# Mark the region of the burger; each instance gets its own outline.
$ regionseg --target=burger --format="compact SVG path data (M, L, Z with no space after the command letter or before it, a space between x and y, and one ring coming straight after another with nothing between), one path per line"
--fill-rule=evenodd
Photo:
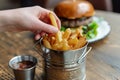
M95 11L93 6L89 1L81 0L65 0L59 3L55 6L54 11L59 18L60 18L61 22L62 25L61 30L65 30L67 28L76 28L82 26L82 28L83 32L82 30L83 35L85 35L87 39L91 39L95 37L96 37L97 33L98 24L93 20L93 15L94 17Z

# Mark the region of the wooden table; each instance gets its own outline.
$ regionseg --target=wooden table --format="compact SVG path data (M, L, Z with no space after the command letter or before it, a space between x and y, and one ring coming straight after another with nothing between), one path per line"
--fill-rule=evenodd
M119 34L120 28L120 14L108 12L98 11L96 13L97 16L102 16L110 23L112 30L110 34L105 38L104 39L88 45L93 47L92 51L88 54L87 58L87 62L86 67L87 68L86 72L87 76L87 80L120 80L120 40L119 42L120 38ZM15 33L6 32L4 33L0 33L0 64L4 66L4 68L11 72L11 70L8 66L8 63L11 58L17 55L28 54L32 55L38 58L39 60L39 62L37 66L37 73L39 73L38 77L40 77L41 74L43 70L42 68L43 60L37 53L33 48L34 43L35 43L33 39L33 34L29 32ZM0 80L4 80L5 79L0 79Z

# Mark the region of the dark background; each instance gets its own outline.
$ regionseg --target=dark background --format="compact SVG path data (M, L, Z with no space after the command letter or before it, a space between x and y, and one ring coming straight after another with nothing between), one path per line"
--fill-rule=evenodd
M94 5L95 9L103 10L116 12L120 13L120 0L108 0L111 1L112 7L111 11L110 9L107 9L107 4L106 6L105 0L87 0L89 1ZM28 6L39 5L46 8L53 7L53 5L57 4L57 1L60 2L58 1L63 1L61 0L48 0L50 1L46 0L21 0L21 6L24 7ZM52 5L47 6L49 5L47 5L48 3L49 2L52 1Z
M30 6L39 5L43 7L46 7L47 1L48 0L21 0L21 6L24 7Z
M116 12L120 13L120 0L112 0L113 6L113 11Z

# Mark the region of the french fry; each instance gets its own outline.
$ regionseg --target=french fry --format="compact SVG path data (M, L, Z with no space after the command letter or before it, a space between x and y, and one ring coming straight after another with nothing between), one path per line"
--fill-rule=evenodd
M82 29L83 27L84 26L80 26L79 29L80 33L79 37L83 36L83 33L82 35L83 31Z
M52 49L57 50L59 50L60 46L58 43L56 43L52 45Z
M63 39L61 43L62 46L60 50L69 50L70 48L69 44L68 46L68 41L65 39Z
M79 35L80 33L80 28L77 28L75 33Z
M52 48L49 41L45 38L44 37L43 42L44 46L51 49Z
M71 34L70 38L73 39L77 37L79 35L77 34Z
M59 31L58 31L55 36L56 38L56 42L61 42L62 40L62 33Z
M53 14L50 12L49 15L51 22L52 25L58 28L58 26L55 18ZM60 33L62 32L58 31L56 34L56 37L59 43L60 42L62 41L62 35Z
M55 44L56 39L53 35L51 38L50 36L51 40L50 41L51 45Z
M52 13L51 11L49 14L49 15L51 22L51 24L57 28L58 28L58 26L56 22L56 20L53 14Z
M56 43L52 45L52 49L57 50L61 50L63 45L63 44L60 43L62 42L57 42L59 43Z
M75 45L74 49L80 48L84 46L86 43L86 38L82 37L80 38L79 39L79 40L77 44L78 45Z
M70 28L66 29L66 30L63 35L63 39L64 39L68 40L69 36L70 38L71 32Z
M78 38L72 38L68 40L68 44L71 45L73 46L71 47L73 47L78 44L79 41Z

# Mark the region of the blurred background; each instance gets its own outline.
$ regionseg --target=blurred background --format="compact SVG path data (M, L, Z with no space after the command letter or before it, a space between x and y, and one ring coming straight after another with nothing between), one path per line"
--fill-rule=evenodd
M39 5L45 8L54 8L54 6L59 2L63 0L0 0L0 10L11 9L15 8L24 7L36 5ZM109 11L120 13L120 0L87 0L89 1L94 5L95 9Z

